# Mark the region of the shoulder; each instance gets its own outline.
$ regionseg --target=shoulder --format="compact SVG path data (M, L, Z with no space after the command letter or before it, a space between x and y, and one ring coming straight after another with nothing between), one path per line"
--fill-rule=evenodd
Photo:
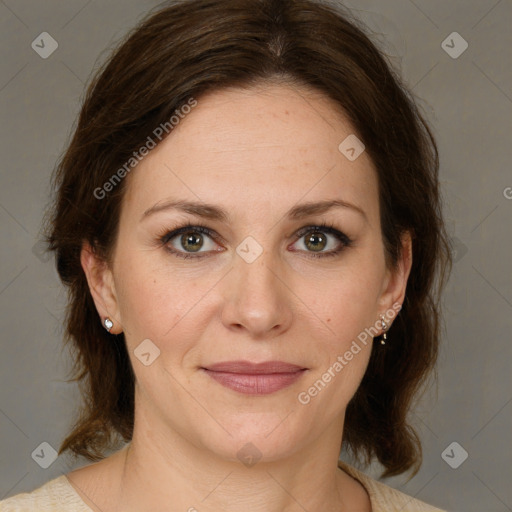
M31 511L52 512L91 512L91 509L87 507L74 490L67 479L65 475L61 475L29 493L24 493L16 495L0 502L0 512L27 512Z
M444 512L439 509L407 495L376 480L344 462L339 461L339 467L344 471L361 483L370 496L370 500L372 507L372 512Z

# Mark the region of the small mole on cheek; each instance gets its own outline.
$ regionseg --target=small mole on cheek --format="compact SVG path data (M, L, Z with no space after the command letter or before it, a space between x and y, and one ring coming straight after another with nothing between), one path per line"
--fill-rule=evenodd
M327 322L330 322L332 320L329 318L328 317Z

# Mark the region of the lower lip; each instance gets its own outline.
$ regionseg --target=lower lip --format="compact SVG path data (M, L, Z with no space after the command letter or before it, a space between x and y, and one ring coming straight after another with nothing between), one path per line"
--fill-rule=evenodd
M257 395L264 395L272 393L288 387L301 378L305 370L301 370L296 372L284 373L262 374L241 374L225 372L219 372L203 369L209 376L224 386L244 394Z

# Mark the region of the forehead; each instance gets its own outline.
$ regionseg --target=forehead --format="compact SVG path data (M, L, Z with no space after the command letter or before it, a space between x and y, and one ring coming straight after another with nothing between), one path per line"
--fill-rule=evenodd
M211 203L222 203L224 208L238 210L240 214L254 217L260 213L288 208L299 201L312 201L330 199L341 199L355 203L364 208L370 218L378 214L376 174L371 161L365 152L352 162L338 148L347 137L355 135L354 130L337 104L315 91L284 85L268 85L249 89L230 89L213 92L199 98L196 106L175 127L170 135L145 157L129 176L130 183L124 200L125 208L141 213L154 204L170 196Z

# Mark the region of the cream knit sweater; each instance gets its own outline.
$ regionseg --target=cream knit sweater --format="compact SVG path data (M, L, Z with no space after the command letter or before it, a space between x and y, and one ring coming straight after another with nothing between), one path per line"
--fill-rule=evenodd
M0 502L0 512L27 512L31 511L46 512L91 512L91 510L84 502L69 482L65 475L61 475L30 493L19 494L8 499ZM369 494L372 508L372 512L444 512L439 509L423 503L373 479L351 466L340 461L339 466L348 474L360 482Z

